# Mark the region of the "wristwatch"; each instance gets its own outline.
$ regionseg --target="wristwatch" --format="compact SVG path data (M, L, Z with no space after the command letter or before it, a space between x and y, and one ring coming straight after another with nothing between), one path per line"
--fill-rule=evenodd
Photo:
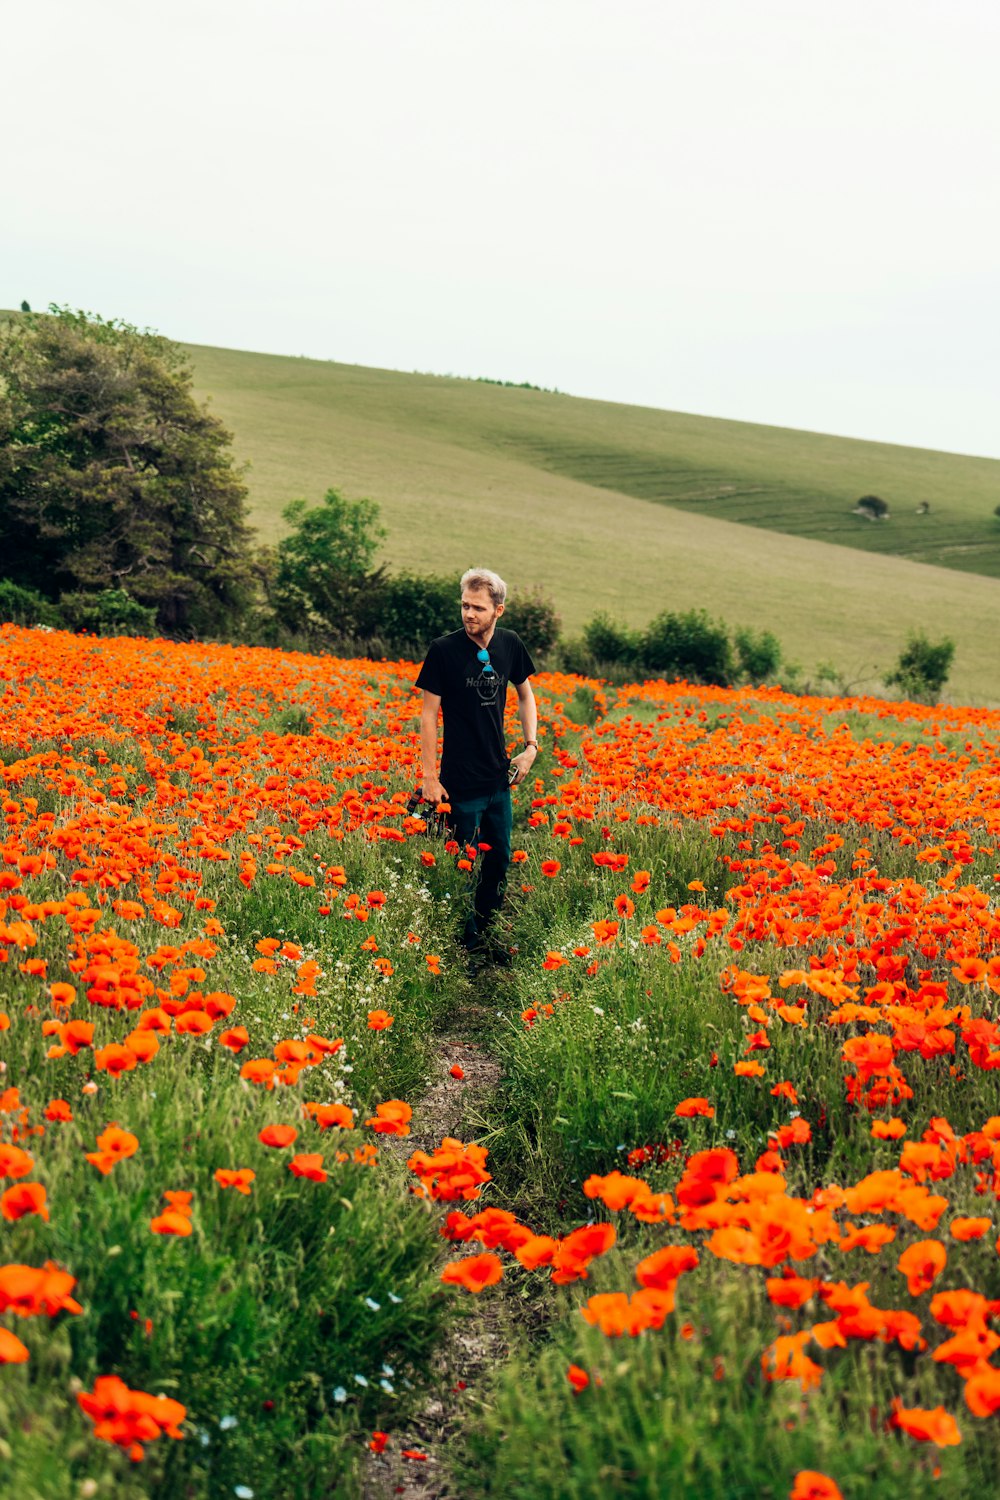
M537 740L525 740L525 748L530 747L528 746L534 747L537 751L538 747L538 743Z

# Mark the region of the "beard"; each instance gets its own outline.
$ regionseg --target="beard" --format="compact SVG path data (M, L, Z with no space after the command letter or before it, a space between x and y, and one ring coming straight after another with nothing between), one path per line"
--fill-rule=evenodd
M467 635L474 639L478 639L488 634L494 625L498 616L495 611L490 618L478 624L473 623L463 622L465 630Z

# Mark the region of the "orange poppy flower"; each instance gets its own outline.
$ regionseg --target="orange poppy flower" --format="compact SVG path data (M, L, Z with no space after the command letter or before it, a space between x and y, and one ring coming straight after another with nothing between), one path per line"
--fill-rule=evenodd
M350 1108L342 1104L325 1105L316 1103L304 1103L303 1112L310 1118L323 1130L336 1126L346 1129L352 1129L354 1125L354 1117Z
M319 1182L325 1182L328 1178L328 1173L323 1167L323 1156L319 1153L301 1153L296 1155L288 1163L288 1169L296 1176Z
M918 1440L930 1442L939 1447L957 1445L961 1440L961 1434L954 1419L941 1405L933 1409L905 1408L897 1399L893 1404L893 1413L890 1424Z
M842 1492L834 1481L820 1472L809 1470L799 1470L795 1476L789 1500L842 1500Z
M900 1256L897 1262L897 1270L907 1278L908 1289L911 1296L919 1296L928 1289L944 1268L947 1261L947 1253L944 1246L937 1240L923 1240L910 1245Z
M23 1363L29 1359L29 1352L23 1342L7 1329L0 1327L0 1365L18 1363Z
M674 1115L680 1118L692 1118L697 1117L714 1118L715 1110L704 1097L693 1097L682 1100L675 1108Z
M6 1177L16 1180L28 1175L34 1169L34 1160L29 1153L18 1147L0 1142L0 1180Z
M469 1292L477 1294L487 1287L499 1283L503 1274L502 1263L495 1254L487 1252L448 1263L442 1271L440 1278L443 1283L464 1287Z
M251 1185L256 1177L256 1173L251 1169L217 1169L214 1174L214 1178L221 1188L226 1189L232 1187L242 1194L249 1195L251 1191Z
M46 1202L46 1190L43 1184L20 1182L4 1191L0 1196L0 1213L6 1220L13 1222L32 1214L37 1215L46 1221L50 1218Z
M409 1122L412 1116L412 1108L403 1101L389 1099L376 1107L376 1115L364 1123L378 1134L390 1134L404 1137L409 1134Z
M171 1207L153 1218L150 1222L150 1228L155 1234L182 1237L189 1236L194 1230L189 1216Z
M964 1242L980 1239L990 1232L992 1221L985 1217L956 1217L950 1222L949 1233L953 1239Z

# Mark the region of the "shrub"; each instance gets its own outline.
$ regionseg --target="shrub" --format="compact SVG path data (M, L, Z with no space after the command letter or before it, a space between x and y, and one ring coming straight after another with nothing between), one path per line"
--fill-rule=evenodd
M537 588L527 593L515 595L509 602L501 623L504 627L516 631L530 651L541 654L551 652L557 644L560 636L561 622L552 601Z
M768 630L755 631L749 628L738 628L733 635L740 671L751 684L758 685L775 676L781 663L781 653L780 644L776 636Z
M578 638L561 642L557 654L557 667L564 672L584 676L595 676L597 665L585 642Z
M382 579L359 599L355 627L356 633L363 639L377 637L395 651L416 655L422 653L434 638L458 627L460 618L458 581L455 577L421 576L405 573Z
M595 661L628 665L636 664L640 659L641 641L640 634L613 620L604 612L600 612L585 625L583 635L585 647Z
M729 638L724 624L711 620L703 609L678 613L664 611L653 620L642 635L640 649L640 661L643 666L661 676L693 680L712 685L724 686L733 683L735 672Z
M932 643L921 630L911 633L895 667L884 678L885 685L899 688L904 697L917 702L936 703L949 674L955 648L954 642L949 637Z
M58 608L34 589L22 587L9 579L0 579L0 621L25 626L37 626L60 627L65 623Z
M110 588L93 593L79 592L63 594L59 602L62 613L70 627L103 635L119 634L137 636L150 636L156 633L156 609L142 605L122 589Z

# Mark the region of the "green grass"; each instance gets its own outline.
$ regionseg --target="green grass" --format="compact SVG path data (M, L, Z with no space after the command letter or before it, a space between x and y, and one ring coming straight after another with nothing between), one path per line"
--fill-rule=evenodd
M191 346L197 388L235 433L237 454L249 464L252 516L265 540L282 534L281 509L293 497L318 501L329 485L377 500L390 533L384 555L393 567L447 573L483 561L497 568L517 590L539 583L554 596L568 635L600 608L640 626L663 608L705 607L730 623L769 627L779 636L786 657L810 672L822 661L871 689L894 662L910 629L953 636L958 646L948 693L956 699L1000 702L1000 665L990 625L1000 606L1000 523L992 514L1000 487L1000 462L685 415L447 377L407 374L320 361ZM875 524L850 513L854 500L867 491L882 494L892 506L892 519ZM914 514L923 499L932 504L929 516Z
M589 1327L570 1305L539 1347L521 1352L498 1373L490 1399L475 1412L454 1467L461 1494L473 1497L503 1496L515 1500L605 1500L616 1495L635 1500L688 1500L787 1500L796 1471L809 1468L835 1477L845 1500L909 1500L910 1496L939 1493L951 1500L968 1500L993 1489L996 1453L992 1430L962 1413L963 1445L931 1454L883 1429L894 1396L904 1385L905 1356L897 1350L878 1364L856 1350L842 1361L830 1360L821 1388L804 1398L798 1388L768 1386L760 1376L760 1352L782 1327L757 1285L701 1267L681 1280L676 1312L661 1331L612 1341ZM599 1270L589 1291L631 1290L635 1284L624 1257L614 1256ZM565 1376L571 1362L591 1375L591 1386L576 1395ZM678 1333L682 1319L690 1324L689 1339ZM941 1476L936 1485L930 1472L940 1460Z

